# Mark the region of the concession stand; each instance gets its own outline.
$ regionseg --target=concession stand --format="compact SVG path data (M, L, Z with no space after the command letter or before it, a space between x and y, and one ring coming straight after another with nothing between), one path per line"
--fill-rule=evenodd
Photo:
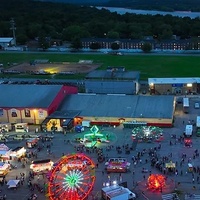
M14 158L19 158L24 157L26 153L26 149L23 147L16 147L16 148L11 150L10 156Z
M0 162L0 176L5 176L7 173L8 175L8 173L10 169L10 164L2 162Z
M4 144L0 144L0 159L3 160L9 160L10 158L11 149Z
M105 164L106 171L109 172L118 172L116 173L126 172L128 171L130 167L130 163L126 161L128 160L125 158L110 158Z

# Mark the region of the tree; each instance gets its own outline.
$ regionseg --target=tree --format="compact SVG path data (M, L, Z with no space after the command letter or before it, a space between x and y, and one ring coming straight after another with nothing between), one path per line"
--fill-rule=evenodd
M72 40L71 44L71 48L72 48L77 50L82 48L82 46L81 41L79 37L74 37Z
M89 32L85 30L86 29L82 27L77 25L72 25L63 30L62 34L63 36L63 40L70 41L72 41L73 40L75 36L79 38L89 37L90 36Z
M26 43L28 39L26 35L22 33L21 33L17 35L17 43L21 45L27 44Z
M147 42L143 44L141 48L142 49L144 53L149 53L152 49L152 45L149 43Z
M44 50L48 49L50 46L50 42L48 37L46 37L44 32L41 32L38 38L38 41L39 47L43 49Z
M89 47L90 49L95 50L102 48L101 47L101 45L97 42L92 42Z
M111 44L111 49L114 50L119 50L120 46L119 43L115 42Z
M119 33L115 31L109 31L107 35L108 38L114 39L118 39L119 37Z

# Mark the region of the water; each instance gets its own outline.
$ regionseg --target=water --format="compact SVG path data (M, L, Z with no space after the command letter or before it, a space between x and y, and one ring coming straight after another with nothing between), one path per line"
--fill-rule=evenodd
M111 12L117 12L117 13L122 15L126 13L130 13L146 15L158 15L156 14L163 15L170 15L180 17L190 17L192 19L199 17L200 17L200 12L181 11L169 12L160 11L148 10L138 10L125 8L109 7L103 7L97 6L96 8L100 10L101 9L103 8L109 10Z

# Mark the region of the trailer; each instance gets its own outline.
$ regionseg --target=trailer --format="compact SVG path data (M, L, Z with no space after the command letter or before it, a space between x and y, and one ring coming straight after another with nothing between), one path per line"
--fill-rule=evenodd
M193 125L186 125L185 131L184 132L184 136L187 137L191 137L193 133Z
M131 200L136 198L136 197L135 193L131 192L129 189L122 186L116 185L112 185L114 186L110 186L102 188L101 193L102 191L102 199L107 200Z
M200 116L197 116L196 121L196 136L199 137L200 137Z
M110 192L107 196L106 200L134 200L136 197L136 195L129 190L130 189L124 188L122 186L121 190L117 191Z
M183 111L184 113L188 113L189 111L189 98L183 98Z

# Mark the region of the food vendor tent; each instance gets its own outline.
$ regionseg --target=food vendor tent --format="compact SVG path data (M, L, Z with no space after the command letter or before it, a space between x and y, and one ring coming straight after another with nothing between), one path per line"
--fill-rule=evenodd
M11 150L8 148L10 147L8 147L4 144L0 144L0 155L1 159L9 159Z
M11 150L10 155L11 157L15 157L19 158L25 155L26 151L27 150L23 147L16 147L16 148Z
M165 164L165 167L168 168L175 168L176 166L176 164L171 161L170 162Z

